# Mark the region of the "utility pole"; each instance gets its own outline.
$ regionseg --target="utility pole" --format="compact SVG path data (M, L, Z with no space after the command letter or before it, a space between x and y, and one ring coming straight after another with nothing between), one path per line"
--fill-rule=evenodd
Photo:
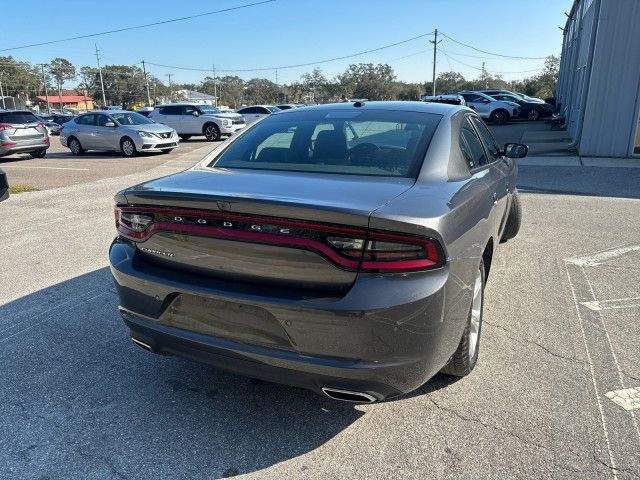
M216 75L215 64L212 64L213 81L214 85L214 106L216 107L218 106L217 89L217 84Z
M38 64L42 69L42 74L43 82L45 93L45 97L47 106L47 110L49 114L51 113L49 101L48 96L48 92L46 79L45 72L45 68L44 68L46 64Z
M3 72L1 73L0 74L0 95L2 98L2 103L3 109L6 109L4 94L4 92L2 84L2 80L4 75L4 72Z
M278 81L278 71L276 68L275 73L275 81L277 88L277 95L276 102L280 102L280 89Z
M146 69L145 62L146 61L142 60L142 63L145 80L146 86L147 96L148 102L147 106L151 106L151 100L149 83L147 74Z
M436 67L437 49L437 45L442 40L438 41L438 31L439 30L435 29L434 34L434 40L430 40L428 41L434 45L433 50L433 63L432 86L432 95L436 96Z
M98 67L101 86L102 95L103 103L103 108L106 108L106 98L103 79L100 63L99 51L96 43L95 45L97 62Z
M483 60L482 65L482 80L484 83L484 88L488 88L487 76L485 68L485 63Z
M172 78L173 74L166 74L169 80L170 96L170 102L174 101L173 100L172 87L171 76Z

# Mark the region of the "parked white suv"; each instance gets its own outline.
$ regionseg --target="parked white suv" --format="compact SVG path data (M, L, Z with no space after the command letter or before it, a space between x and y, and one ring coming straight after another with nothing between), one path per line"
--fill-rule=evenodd
M187 140L192 136L205 136L208 141L218 141L223 136L229 136L246 126L244 117L236 113L224 113L213 106L184 103L175 103L171 104L158 105L148 114L148 118L171 127L176 130L181 139Z
M514 102L504 101L497 100L481 92L467 92L458 93L465 99L466 106L476 111L478 115L484 119L487 119L496 124L504 124L511 118L517 118L520 114L520 105Z

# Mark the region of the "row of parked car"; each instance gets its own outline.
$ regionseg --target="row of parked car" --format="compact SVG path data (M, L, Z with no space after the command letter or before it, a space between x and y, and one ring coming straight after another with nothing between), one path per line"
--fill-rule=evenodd
M187 140L193 136L203 136L210 141L217 141L234 133L266 116L282 110L304 106L299 104L263 105L246 106L235 111L223 111L213 106L188 103L173 103L151 107L145 107L136 112L112 108L87 112L76 116L63 112L37 115L27 110L0 111L0 157L16 153L30 153L33 158L43 158L50 144L50 135L60 135L61 144L69 148L74 155L80 155L87 150L119 151L130 158L143 151L153 151L167 153L177 147L180 139Z
M513 118L525 118L533 121L552 116L555 107L541 99L506 90L487 89L475 91L464 91L450 94L422 97L422 101L465 105L477 112L479 116L496 124L503 124Z

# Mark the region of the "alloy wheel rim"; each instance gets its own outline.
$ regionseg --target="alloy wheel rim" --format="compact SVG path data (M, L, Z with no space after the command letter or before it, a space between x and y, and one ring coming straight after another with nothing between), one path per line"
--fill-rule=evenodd
M533 110L529 112L529 119L532 120L537 120L538 116L538 112L534 110Z
M133 146L131 142L130 141L126 141L124 142L123 143L123 149L126 155L130 156L133 152Z
M206 136L210 139L215 139L216 137L216 135L214 127L208 127L206 131Z
M79 145L77 141L75 140L74 139L71 143L71 149L72 153L77 154L79 151Z
M482 309L482 273L480 268L477 273L474 285L469 334L469 356L471 361L473 360L476 354L479 338Z

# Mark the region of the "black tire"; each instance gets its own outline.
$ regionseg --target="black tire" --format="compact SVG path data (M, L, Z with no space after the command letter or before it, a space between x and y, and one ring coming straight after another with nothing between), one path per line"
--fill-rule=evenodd
M484 292L486 273L484 266L484 261L481 259L478 272L481 280L480 292L479 293L481 301L479 311L479 323L477 327L477 336L475 342L475 346L472 352L473 335L471 335L473 310L474 303L472 297L472 305L470 309L468 320L461 339L457 349L452 356L449 361L441 371L441 373L453 376L460 377L468 375L474 368L477 362L479 353L482 323L484 296Z
M173 148L169 149L161 150L161 153L164 154L169 154L172 150L173 152Z
M538 110L534 109L533 109L529 111L527 115L527 118L532 121L537 121L540 117L540 113Z
M70 137L68 141L68 145L70 150L72 154L78 156L83 154L84 150L81 145L78 139L74 137Z
M134 142L131 138L127 137L123 137L120 143L121 151L125 157L131 158L136 156L138 152Z
M522 210L521 205L517 191L514 191L512 198L512 202L510 210L507 219L504 231L501 240L503 242L513 238L518 234L521 225L522 215Z
M190 139L191 137L191 135L179 135L180 139L184 141L186 141Z
M508 121L510 117L508 112L506 110L502 109L498 109L494 111L493 111L490 116L490 120L495 124L500 125L504 124Z
M42 149L44 150L39 150L32 152L30 152L31 157L34 158L44 158L46 155L46 149Z
M216 141L220 140L220 131L217 125L213 123L208 123L204 125L203 129L203 133L208 141Z

